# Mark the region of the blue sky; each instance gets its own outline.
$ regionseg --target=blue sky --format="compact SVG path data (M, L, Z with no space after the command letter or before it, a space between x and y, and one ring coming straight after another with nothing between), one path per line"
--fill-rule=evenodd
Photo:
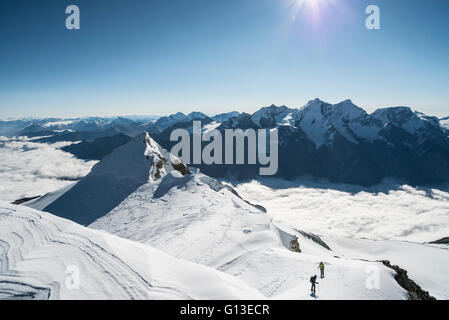
M68 0L2 1L0 15L0 117L112 115L135 114L165 114L198 110L210 114L235 110L253 112L263 106L274 104L300 107L315 96L333 104L349 97L355 103L369 111L382 107L406 105L431 115L449 116L449 0L304 0L281 0ZM65 28L65 7L71 4L79 5L81 13L81 30L70 31ZM371 4L379 5L381 15L381 30L365 29L365 8Z

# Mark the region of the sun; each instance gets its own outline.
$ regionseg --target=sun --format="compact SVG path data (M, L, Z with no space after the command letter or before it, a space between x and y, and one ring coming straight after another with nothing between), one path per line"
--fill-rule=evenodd
M329 14L329 12L335 9L341 5L341 1L335 0L284 0L290 4L289 8L291 16L291 21L295 24L301 14L303 20L308 24L317 26L322 24L326 22L325 16Z
M327 2L331 2L334 0L295 0L296 4L296 6L303 7L303 6L315 8L321 7L320 6L329 3Z
M295 0L296 5L295 5L299 10L302 8L305 10L310 10L316 14L318 14L320 11L325 10L329 7L332 7L336 5L337 1L338 0Z
M313 6L317 6L329 0L304 0L305 3ZM300 1L302 0L298 0Z
M309 18L309 21L314 24L319 23L324 15L338 6L340 1L336 0L285 0L286 3L288 3L292 21L296 21L299 14L302 10Z

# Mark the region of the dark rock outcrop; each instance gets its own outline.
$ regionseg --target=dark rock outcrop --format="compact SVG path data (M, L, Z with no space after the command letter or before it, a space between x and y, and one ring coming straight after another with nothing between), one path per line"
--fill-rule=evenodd
M184 176L190 173L189 169L188 168L185 164L181 162L177 163L171 162L172 168L178 171Z
M39 196L29 197L27 197L16 200L10 204L16 205L19 205L27 202L41 197L40 194Z
M331 249L319 236L312 233L307 233L303 231L299 230L294 230L300 233L303 236L307 238L320 245L328 250L332 251Z
M295 252L301 253L300 245L299 244L298 239L299 238L295 237L290 241L290 250L294 251Z
M393 269L396 273L395 275L395 279L401 287L405 289L408 293L408 299L411 300L437 300L429 294L429 292L423 290L421 287L408 277L407 271L403 269L396 265L391 265L390 261L386 260L379 261L389 268Z
M449 244L449 237L446 237L442 238L438 240L430 242L428 243L433 244Z

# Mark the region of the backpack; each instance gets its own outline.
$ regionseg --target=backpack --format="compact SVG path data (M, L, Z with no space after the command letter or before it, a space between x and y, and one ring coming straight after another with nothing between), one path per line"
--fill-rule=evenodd
M314 278L313 275L310 279L310 282L313 283L314 282Z

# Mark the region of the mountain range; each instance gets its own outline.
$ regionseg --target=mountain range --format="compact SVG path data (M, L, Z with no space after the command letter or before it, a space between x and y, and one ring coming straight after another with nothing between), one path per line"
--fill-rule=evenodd
M273 105L262 108L253 114L234 112L208 116L200 112L193 112L187 115L179 112L172 115L148 121L119 118L110 119L92 118L74 120L29 120L27 127L24 120L9 122L0 122L0 132L37 138L36 142L50 143L60 141L79 141L92 142L101 138L90 147L84 142L83 152L78 152L79 146L65 149L83 159L98 159L98 148L112 151L110 145L116 147L128 140L117 138L117 134L133 137L144 131L150 132L163 147L169 150L176 143L170 140L170 133L177 128L185 128L191 130L193 121L201 121L204 130L213 128L222 132L227 129L270 129L277 128L279 133L279 169L276 176L291 180L301 176L311 176L328 179L332 181L368 186L376 184L385 178L394 178L411 185L428 185L449 182L449 118L438 119L410 109L406 107L396 107L379 109L370 114L348 100L335 104L330 104L315 98L299 109ZM257 178L259 173L258 165L201 165L196 165L202 172L214 177ZM17 121L21 124L19 128L15 127Z

